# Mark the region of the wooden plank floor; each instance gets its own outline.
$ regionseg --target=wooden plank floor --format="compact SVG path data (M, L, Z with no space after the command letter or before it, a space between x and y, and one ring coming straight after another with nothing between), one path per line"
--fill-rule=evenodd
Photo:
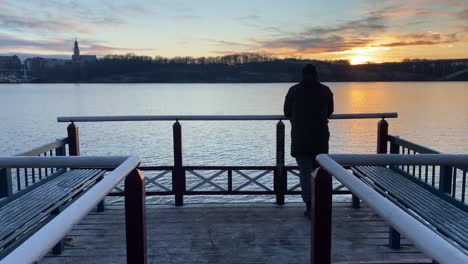
M308 263L310 243L310 222L302 216L302 204L291 203L284 206L278 206L266 203L260 204L209 204L187 205L180 207L161 205L147 205L148 263L264 263ZM332 258L334 263L353 261L408 259L424 259L424 256L403 238L401 250L393 250L387 247L388 235L388 226L374 213L369 208L351 209L349 203L334 203L333 214L333 233ZM40 263L48 264L63 263L125 263L125 244L124 211L122 206L111 206L103 213L92 212L76 226L68 235L73 239L60 256L47 255Z

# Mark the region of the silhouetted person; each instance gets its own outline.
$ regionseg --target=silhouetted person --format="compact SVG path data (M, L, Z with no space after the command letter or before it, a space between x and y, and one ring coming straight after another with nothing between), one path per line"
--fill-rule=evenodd
M311 196L311 177L312 173L318 166L315 160L317 154L328 153L329 149L329 139L330 135L328 125L328 119L334 110L333 94L329 88L319 82L316 68L312 64L307 64L303 69L301 82L291 87L287 93L284 105L284 113L286 117L290 118L291 124L291 155L296 159L300 172L300 182L302 190L302 198L306 205L306 211L303 213L310 218Z

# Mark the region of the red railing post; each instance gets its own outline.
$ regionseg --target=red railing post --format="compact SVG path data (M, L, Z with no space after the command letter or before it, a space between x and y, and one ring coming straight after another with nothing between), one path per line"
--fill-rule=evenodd
M184 202L183 197L186 187L186 178L185 171L183 167L182 150L182 134L180 122L176 121L173 126L173 137L174 159L174 168L172 177L173 185L173 190L175 194L175 206L182 206Z
M67 128L68 139L69 147L69 156L78 156L80 155L79 136L79 128L72 122Z
M377 154L386 154L387 152L387 148L388 142L387 144L388 138L388 123L385 119L381 119L378 124L377 137Z
M382 121L381 119L378 124L377 137L377 154L387 154L388 152L388 122L384 119L382 117ZM389 229L389 246L393 249L399 249L400 247L400 234L394 228L390 226ZM391 144L390 148L390 152L392 155L396 151L398 155L398 149L395 149L395 148L394 144Z
M452 178L453 178L454 168L450 166L440 166L439 185L439 190L446 193L450 195L452 193L452 189L453 185L454 184Z
M387 153L388 145L388 123L385 119L381 118L383 119L378 122L377 135L377 154L385 154ZM360 208L360 199L352 193L352 208L356 208L354 209Z
M276 195L276 204L280 205L284 205L285 201L285 194L287 190L287 172L284 167L285 165L285 127L284 123L280 120L277 124L276 129L276 170L274 174L274 191Z
M147 250L146 227L146 206L145 201L146 197L145 192L145 180L144 175L140 170L135 170L125 178L125 210L126 232L127 263L147 264Z
M385 154L387 153L387 149L388 143L387 144L388 138L388 123L385 119L381 118L383 119L379 121L377 131L377 154ZM356 208L354 209L360 208L360 199L352 193L352 208Z
M0 198L9 197L11 197L13 193L13 189L11 175L11 168L0 168Z
M332 204L332 177L327 171L321 168L318 173L312 176L311 193L311 260L310 264L331 264L331 244Z
M68 142L69 152L69 156L80 156L80 152L79 133L79 128L72 122L67 128ZM103 212L105 209L105 199L104 199L98 204L97 209L98 212ZM57 150L56 155L59 156L66 156L65 146L62 147L64 148L61 147Z

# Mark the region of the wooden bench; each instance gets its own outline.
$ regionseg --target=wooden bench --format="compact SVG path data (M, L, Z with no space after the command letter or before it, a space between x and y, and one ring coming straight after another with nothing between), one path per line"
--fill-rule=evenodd
M76 169L46 178L46 179L32 186L26 191L12 197L7 201L0 204L0 259L1 259L43 226L63 209L92 186L103 177L104 171L96 169ZM63 241L55 246L53 250L54 254L60 254L63 249Z
M352 168L355 175L367 183L380 193L414 217L431 228L441 236L462 250L468 253L468 206L452 198L448 195L428 185L414 177L404 174L396 168L391 168L375 166L357 166ZM391 248L400 248L400 236L398 232L390 227L389 243Z

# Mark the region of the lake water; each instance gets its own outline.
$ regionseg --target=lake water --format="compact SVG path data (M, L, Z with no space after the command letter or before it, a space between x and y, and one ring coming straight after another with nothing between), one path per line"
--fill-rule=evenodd
M172 115L181 114L192 115L281 114L285 94L292 83L270 84L53 84L0 84L0 156L11 155L66 136L66 123L56 123L57 116L116 115ZM335 94L335 113L399 112L399 119L389 119L389 133L446 153L468 153L468 82L400 82L396 83L327 83ZM254 122L206 122L182 121L184 161L185 165L272 165L275 161L275 122L266 121ZM144 164L172 165L172 122L125 122L121 123L79 123L82 155L120 155L137 154L143 157ZM378 120L331 120L330 125L331 135L330 150L334 153L374 153L376 146L376 129ZM295 165L294 160L287 155L286 163ZM289 132L287 132L287 148L289 148Z

